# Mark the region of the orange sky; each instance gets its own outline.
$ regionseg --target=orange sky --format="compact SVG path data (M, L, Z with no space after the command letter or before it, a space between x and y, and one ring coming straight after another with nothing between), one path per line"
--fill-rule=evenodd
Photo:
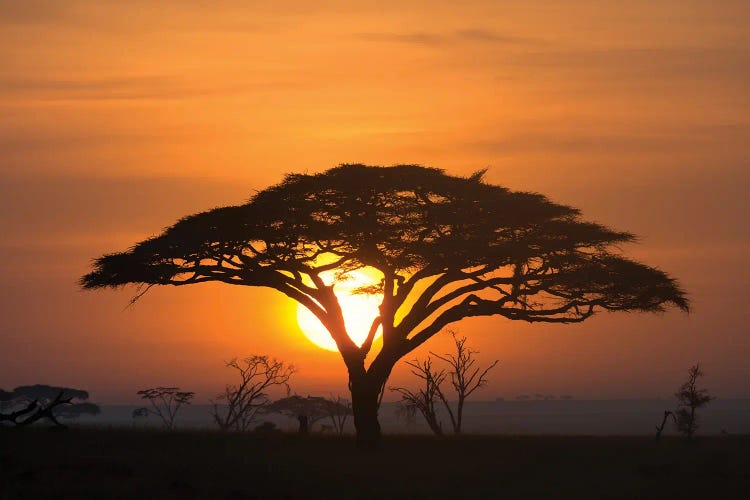
M642 241L625 252L678 277L693 300L694 314L600 315L579 326L531 326L494 318L472 319L458 326L485 360L501 359L480 399L529 393L572 394L578 398L670 396L689 365L702 361L707 383L720 397L750 397L750 340L747 199L750 186L750 3L740 1L594 1L341 2L61 1L4 2L0 14L0 388L41 382L87 388L97 402L136 402L135 390L157 385L180 385L207 401L229 380L221 361L252 353L271 353L300 367L293 388L301 394L345 391L344 367L338 356L309 345L294 323L295 305L272 291L217 285L155 289L133 308L123 311L131 292L80 292L76 284L94 256L128 247L189 213L241 201L290 172L317 172L345 161L378 164L421 163L462 175L487 166L489 182L545 193L554 200L581 208L586 218L637 233ZM447 348L447 339L435 338L418 355ZM398 368L391 383L408 384L404 369Z

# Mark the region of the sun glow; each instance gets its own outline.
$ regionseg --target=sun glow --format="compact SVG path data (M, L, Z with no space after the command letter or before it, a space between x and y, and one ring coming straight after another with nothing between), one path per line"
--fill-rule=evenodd
M379 294L353 294L352 291L361 287L377 284L380 279L375 272L362 269L345 274L346 279L338 280L335 287L335 293L342 309L346 327L350 337L359 347L367 337L371 323L378 314L378 308L383 296ZM313 313L299 303L297 310L297 323L304 334L312 343L321 348L332 351L338 351L336 344L328 331ZM378 329L376 338L380 337L382 330Z

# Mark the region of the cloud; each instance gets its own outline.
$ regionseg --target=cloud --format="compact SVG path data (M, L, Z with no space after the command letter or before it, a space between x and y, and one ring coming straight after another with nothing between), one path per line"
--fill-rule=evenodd
M5 243L11 242L16 246L25 242L31 243L58 239L62 242L70 238L89 244L94 239L85 235L110 235L116 226L116 232L137 233L157 232L181 216L221 205L242 203L253 194L254 185L212 179L151 177L101 178L87 176L35 175L0 176L0 224L3 228Z
M599 78L636 80L644 82L668 79L674 80L677 85L681 81L677 79L706 80L730 80L746 82L750 80L750 50L745 48L725 47L644 47L640 48L583 49L536 51L531 51L520 56L516 54L499 54L496 63L501 64L512 71L519 68L526 68L536 70L560 72L571 71L576 73L577 78Z
M617 131L610 125L576 123L565 129L534 129L530 126L525 133L512 133L502 138L477 140L466 144L467 148L497 154L539 153L550 154L571 154L576 155L596 153L617 154L635 153L644 154L687 152L713 154L718 150L740 152L746 149L746 139L750 134L750 123L722 123L680 127L676 126L665 127L661 124L642 125L640 131Z
M22 1L14 1L4 2L0 8L0 25L27 25L53 23L73 16L75 9L74 3L57 0L24 0Z
M356 33L354 37L365 41L399 43L429 46L439 46L460 43L505 44L528 44L541 42L528 38L511 36L489 30L471 28L447 33L412 32L394 33L380 32Z
M30 126L0 127L0 151L3 151L5 162L0 165L0 172L12 171L16 160L32 160L40 164L40 157L74 151L83 152L90 152L97 148L106 147L118 147L124 149L142 145L153 147L167 140L189 141L201 137L202 131L186 127L176 127L162 128L156 131L150 130L136 130L111 127L95 129L95 125L88 129L80 129L71 124L69 128L58 128L47 126L35 128ZM57 156L58 165L64 163L61 157Z
M78 101L95 100L132 100L155 99L178 99L207 96L225 96L241 93L294 87L298 85L291 82L271 81L253 82L249 81L224 84L197 81L171 75L143 75L145 76L96 79L71 79L9 78L0 78L0 97L11 98L25 97L46 100L74 100Z
M468 41L477 42L496 44L524 44L541 43L541 40L536 40L529 38L505 35L493 31L480 29L467 29L457 31L454 35L455 38Z
M441 45L449 41L444 35L419 32L412 33L356 33L355 37L362 40L374 42L388 42L403 43L421 45Z

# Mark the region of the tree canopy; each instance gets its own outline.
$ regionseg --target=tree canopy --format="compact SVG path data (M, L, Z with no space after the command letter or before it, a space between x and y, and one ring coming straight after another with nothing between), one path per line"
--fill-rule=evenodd
M0 413L0 423L7 422L19 426L26 426L43 419L47 419L58 427L65 427L56 418L71 419L76 418L82 415L98 415L101 411L97 404L86 402L89 396L88 391L71 388L38 384L29 386L19 386L9 392L0 389L0 410L10 409L11 413Z
M449 324L466 317L492 315L531 322L571 323L585 320L598 310L659 312L670 304L686 311L689 305L683 291L665 272L628 259L619 252L619 245L633 241L634 235L582 220L577 209L550 201L541 194L514 191L484 182L484 170L467 177L448 176L443 170L415 165L387 167L345 164L317 174L290 174L280 183L257 193L246 204L217 208L183 218L159 235L141 242L126 251L96 258L92 272L82 278L82 287L90 289L136 284L140 286L134 300L154 285L187 285L210 281L274 288L307 307L328 328L349 370L351 384L371 377L380 392L394 363ZM365 342L359 347L348 336L339 303L334 293L336 279L326 281L325 272L339 276L364 267L377 269L381 281L358 292L383 294L382 303ZM383 332L383 347L367 369L364 364L379 326ZM356 425L358 399L353 395Z

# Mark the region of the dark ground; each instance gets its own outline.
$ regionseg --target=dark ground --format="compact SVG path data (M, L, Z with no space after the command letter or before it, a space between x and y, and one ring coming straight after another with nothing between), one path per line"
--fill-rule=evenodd
M429 437L386 437L380 450L368 453L355 450L351 438L298 437L294 435L258 436L192 431L176 432L118 429L71 429L62 433L41 429L0 429L0 499L92 498L137 499L367 498L391 499L396 498L640 498L683 499L750 498L750 437L710 437L687 442L669 437L658 443L647 437L468 437L460 439L437 439Z

